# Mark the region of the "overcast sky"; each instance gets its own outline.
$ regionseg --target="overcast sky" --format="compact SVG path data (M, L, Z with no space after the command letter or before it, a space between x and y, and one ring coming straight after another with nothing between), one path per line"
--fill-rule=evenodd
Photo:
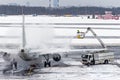
M93 6L108 7L120 7L120 0L59 0L59 4L61 7L64 6ZM0 0L0 4L9 4L14 3L22 5L26 5L29 1L30 6L43 6L48 7L49 2L48 4L49 0Z

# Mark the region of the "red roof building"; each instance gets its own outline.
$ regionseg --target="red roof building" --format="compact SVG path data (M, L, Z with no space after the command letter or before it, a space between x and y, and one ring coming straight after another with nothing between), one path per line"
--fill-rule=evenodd
M97 19L106 19L104 20L112 19L119 20L119 16L115 15L112 14L112 11L105 11L105 15L99 15L98 14Z

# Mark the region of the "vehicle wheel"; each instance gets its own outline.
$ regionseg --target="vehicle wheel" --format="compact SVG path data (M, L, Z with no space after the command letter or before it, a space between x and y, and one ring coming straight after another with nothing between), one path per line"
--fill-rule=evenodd
M104 64L108 64L109 63L107 59L106 61L105 59Z
M87 65L89 68L90 64L90 63L88 63Z
M93 61L93 65L95 65L95 61Z
M51 67L51 62L50 61L48 62L45 61L44 63L44 67Z
M91 65L95 65L95 61L91 61Z
M46 60L44 63L44 67L47 67Z
M51 67L51 62L48 62L48 67Z

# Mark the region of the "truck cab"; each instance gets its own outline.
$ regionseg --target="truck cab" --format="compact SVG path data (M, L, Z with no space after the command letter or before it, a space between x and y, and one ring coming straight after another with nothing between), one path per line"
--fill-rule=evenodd
M94 55L89 53L87 54L82 54L81 58L82 56L82 63L86 65L94 64Z

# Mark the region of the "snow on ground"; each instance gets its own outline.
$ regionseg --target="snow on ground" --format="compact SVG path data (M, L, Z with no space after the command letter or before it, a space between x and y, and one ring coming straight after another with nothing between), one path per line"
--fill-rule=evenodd
M27 79L34 80L42 79L43 80L74 80L72 79L77 80L89 80L87 79L92 80L115 80L113 79L118 80L120 80L120 76L119 78L120 72L120 68L118 68L118 67L114 65L115 66L111 65L95 65L97 66L88 67L84 67L82 68L78 66L69 67L65 67L61 68L60 67L52 68L48 68L41 70L39 71L41 71L40 74L35 74L29 77L22 77L25 78L27 80ZM10 78L15 79L15 77L11 78L13 77ZM19 76L18 79L21 79Z
M54 68L49 70L49 71L54 72L56 72L56 74L52 73L53 74L49 74L46 76L48 77L46 78L51 80L55 78L52 76L56 76L56 78L54 79L59 80L74 80L72 79L77 80L89 80L87 79L92 80L111 80L115 79L116 80L120 80L119 74L120 74L119 70L120 72L120 70L117 66L107 65L95 65L97 66L88 67L84 67L82 68L78 66L78 67L73 66L75 67L61 68ZM56 71L53 71L54 70ZM45 79L45 76L44 77Z
M120 67L116 65L108 64L102 64L90 66L89 67L84 65L83 66L81 62L70 59L68 59L68 60L63 63L65 63L71 66L66 66L58 67L60 66L55 67L45 68L35 70L36 73L32 75L26 76L17 76L12 74L4 75L2 73L1 69L3 68L2 65L5 65L1 63L2 61L0 63L0 80L89 80L87 79L92 80L120 80L120 76L119 78L120 72ZM120 62L120 60L117 60L117 62Z
M119 67L116 65L109 64L105 65L105 64L96 65L88 67L83 65L78 61L71 61L71 66L63 67L53 67L40 69L34 70L38 73L28 76L16 76L11 74L9 75L3 75L0 70L0 80L74 80L72 79L77 80L89 80L87 79L92 80L120 80L120 76L119 78L120 72L120 67ZM67 61L68 65L69 64L68 62L70 61Z
M116 63L120 64L120 60L119 59L115 61Z

